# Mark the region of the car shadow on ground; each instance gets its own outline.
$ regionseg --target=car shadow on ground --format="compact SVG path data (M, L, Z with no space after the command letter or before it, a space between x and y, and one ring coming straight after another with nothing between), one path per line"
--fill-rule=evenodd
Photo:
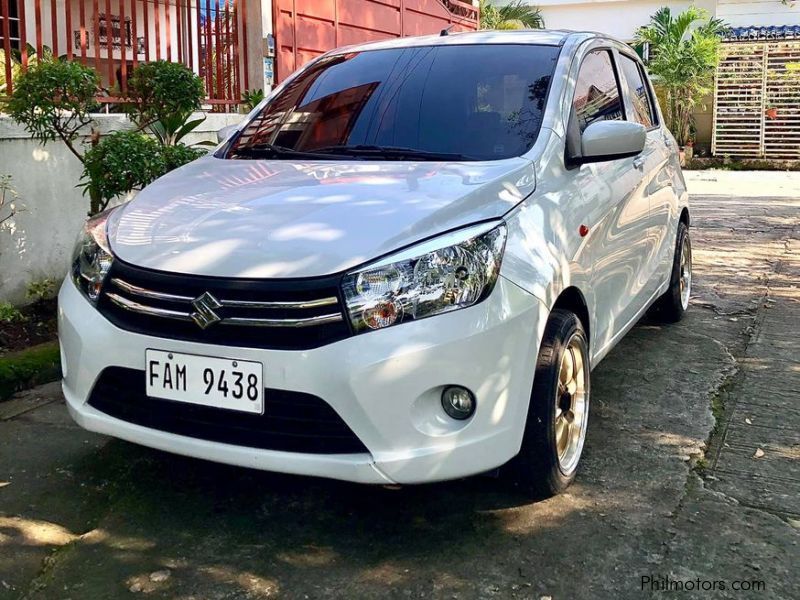
M718 369L724 353L704 334L696 333L708 315L696 310L680 325L665 328L648 319L634 329L593 373L593 402L585 454L574 486L557 498L534 502L501 479L486 476L396 489L256 471L177 456L109 438L65 464L69 486L56 492L73 514L33 513L66 528L71 536L34 585L44 584L31 598L57 597L66 589L72 597L117 598L133 590L168 598L332 597L439 596L484 597L499 589L546 596L584 588L588 597L601 593L610 580L596 577L601 572L635 589L637 573L615 572L614 564L632 564L653 553L672 509L683 495L688 469L678 455L703 438L709 429L707 386L693 384L709 377L674 368L674 357L699 366L697 373ZM30 536L7 531L20 553L38 542ZM567 581L555 575L569 563L577 556L582 568ZM19 526L31 532L40 524L32 520ZM167 570L171 573L166 581L152 575Z
M97 569L84 570L80 580L82 593L105 598L111 583L155 593L213 595L239 590L254 594L326 595L325 588L346 595L382 595L390 584L424 591L470 589L482 595L475 582L512 578L543 593L559 588L542 570L562 568L563 560L553 547L580 549L588 538L621 538L603 553L582 555L588 586L594 562L599 570L606 561L631 560L648 543L646 531L663 527L658 507L675 504L683 492L687 471L678 460L679 445L693 442L684 425L707 413L708 406L680 396L681 378L664 367L680 351L686 359L719 359L701 346L687 348L685 336L692 336L692 318L673 328L663 328L647 317L594 372L592 409L586 451L576 484L565 495L536 503L501 478L486 476L396 489L256 471L177 456L113 439L72 466L73 477L101 496L97 521L50 577L63 588L85 564L100 564ZM168 582L152 582L147 574L167 568L172 574Z

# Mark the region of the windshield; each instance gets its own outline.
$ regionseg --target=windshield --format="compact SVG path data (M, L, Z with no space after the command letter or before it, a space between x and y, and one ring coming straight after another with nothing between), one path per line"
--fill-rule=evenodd
M330 160L360 158L427 160L494 160L523 155L534 143L541 124L546 95L560 48L549 45L456 45L387 49L334 55L322 59L287 84L227 147L224 157L236 159L320 158Z

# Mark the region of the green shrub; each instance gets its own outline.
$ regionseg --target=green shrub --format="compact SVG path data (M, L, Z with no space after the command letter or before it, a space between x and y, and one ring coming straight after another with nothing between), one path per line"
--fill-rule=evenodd
M122 131L107 135L96 145L86 152L81 186L89 193L94 193L103 200L102 208L105 208L112 199L135 190L139 190L166 173L198 158L205 154L205 150L188 147L182 144L171 146L162 146L154 139L138 131Z
M84 154L84 168L81 185L87 193L94 194L102 200L101 210L107 206L109 201L120 195L142 188L166 172L164 157L157 141L137 131L118 131L103 137L101 141Z
M170 146L177 144L183 137L203 122L204 118L188 121L193 112L199 110L205 93L202 79L189 69L181 64L164 61L157 61L148 63L141 63L133 70L128 81L128 95L132 102L129 106L129 115L141 128L148 127L163 145Z
M88 114L97 106L95 99L100 82L98 74L92 69L77 62L55 61L41 61L34 65L16 79L12 95L7 107L12 118L25 126L29 133L43 144L61 137L73 153L80 158L73 144L79 134L79 130L93 121Z
M57 292L57 282L51 278L45 278L43 279L29 282L26 291L26 296L30 299L39 302L54 298Z
M13 119L24 126L32 136L43 144L60 138L74 156L83 163L83 155L76 147L76 142L82 134L81 130L92 123L90 113L98 107L95 97L99 89L100 78L96 71L77 62L47 59L47 53L43 52L42 60L34 62L27 71L20 73L14 82L13 94L6 108ZM89 215L99 212L100 200L91 195Z
M165 167L165 172L171 171L197 159L206 154L206 150L190 147L182 144L178 144L174 146L164 146L162 149Z
M129 77L130 117L139 126L137 131L117 132L101 138L98 132L92 131L92 147L84 153L77 151L76 142L83 133L81 129L93 122L89 113L97 107L95 96L99 89L100 77L94 70L79 63L56 60L44 60L20 75L8 106L12 118L24 125L32 136L43 143L60 138L84 166L80 185L91 198L89 215L95 214L105 209L111 199L134 190L138 190L165 173L201 156L203 151L180 145L180 140L204 121L204 117L189 120L193 112L199 109L205 94L202 79L183 65L162 61L139 64ZM142 130L149 130L156 139L145 136Z
M13 304L6 302L0 302L0 322L5 323L12 323L26 321L24 316Z

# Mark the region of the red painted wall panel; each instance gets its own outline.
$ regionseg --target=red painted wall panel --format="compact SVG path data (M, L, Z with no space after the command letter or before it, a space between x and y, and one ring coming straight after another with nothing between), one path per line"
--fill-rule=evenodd
M339 4L339 23L354 26L365 30L388 34L385 37L396 37L400 35L400 12L398 8L370 0L341 0Z
M274 26L276 42L276 78L279 83L292 72L313 58L331 49L341 46L402 36L434 34L452 25L454 31L473 30L478 29L476 19L466 19L452 14L440 0L274 0Z

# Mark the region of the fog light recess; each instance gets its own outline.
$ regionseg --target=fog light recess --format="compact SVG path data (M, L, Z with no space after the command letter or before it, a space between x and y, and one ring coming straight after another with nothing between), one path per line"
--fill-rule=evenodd
M447 387L443 390L441 400L442 406L447 415L456 420L466 420L474 414L476 406L476 400L474 394L468 389L461 386L454 385Z

